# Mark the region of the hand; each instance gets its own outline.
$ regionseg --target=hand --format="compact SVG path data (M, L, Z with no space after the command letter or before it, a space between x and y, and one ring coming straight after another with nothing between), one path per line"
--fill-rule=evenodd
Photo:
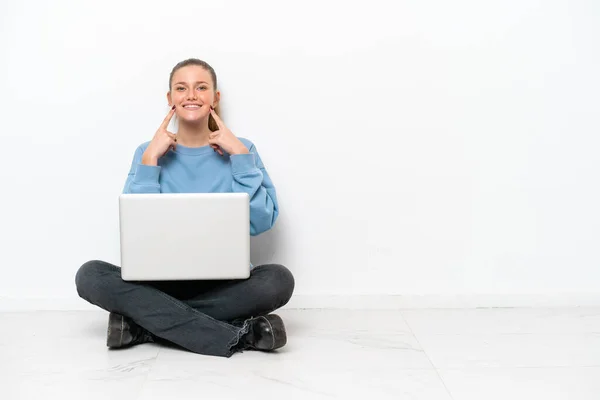
M237 154L245 154L250 152L243 143L228 129L220 118L211 107L211 114L215 120L219 129L213 132L209 136L209 143L214 149L216 144L220 149L215 149L223 156L223 152L218 150L222 149L232 155Z
M175 106L173 106L163 121L144 153L142 159L142 164L151 165L157 165L157 160L165 154L171 148L175 149L177 140L176 135L168 131L167 128L170 121L175 112Z
M214 151L218 152L222 157L223 155L224 154L222 150L219 146L215 144L211 144L210 146L214 149Z

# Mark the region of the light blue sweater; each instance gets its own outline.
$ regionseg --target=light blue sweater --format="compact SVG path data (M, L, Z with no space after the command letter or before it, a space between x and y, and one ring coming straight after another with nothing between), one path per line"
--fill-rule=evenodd
M229 155L226 151L222 157L209 146L194 148L177 145L175 151L171 150L158 160L158 166L149 166L141 164L142 156L150 142L143 143L136 150L124 188L122 193L208 193L247 192L250 197L250 235L255 236L268 230L273 226L278 216L278 205L274 186L253 143L246 139L238 138L250 150L249 154Z

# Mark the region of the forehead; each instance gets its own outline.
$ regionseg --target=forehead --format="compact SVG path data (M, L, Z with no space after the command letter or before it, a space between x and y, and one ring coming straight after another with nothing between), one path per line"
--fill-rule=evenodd
M212 84L212 79L210 74L207 70L200 66L190 65L191 66L186 66L179 69L174 73L172 83L182 82L193 83L200 81L204 81Z

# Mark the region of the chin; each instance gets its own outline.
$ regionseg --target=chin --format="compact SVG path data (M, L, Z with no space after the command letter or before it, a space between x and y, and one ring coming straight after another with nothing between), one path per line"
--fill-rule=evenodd
M203 121L208 116L199 116L195 117L187 116L178 116L179 120L182 121L189 123L199 123Z

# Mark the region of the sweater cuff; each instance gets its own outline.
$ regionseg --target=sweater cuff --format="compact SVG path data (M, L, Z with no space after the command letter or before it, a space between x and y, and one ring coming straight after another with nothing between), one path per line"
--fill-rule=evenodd
M161 167L159 166L153 166L141 164L138 164L133 180L136 185L159 185L159 178Z
M232 174L235 175L258 169L257 167L254 153L249 153L245 154L241 154L231 155L230 157L232 169Z

